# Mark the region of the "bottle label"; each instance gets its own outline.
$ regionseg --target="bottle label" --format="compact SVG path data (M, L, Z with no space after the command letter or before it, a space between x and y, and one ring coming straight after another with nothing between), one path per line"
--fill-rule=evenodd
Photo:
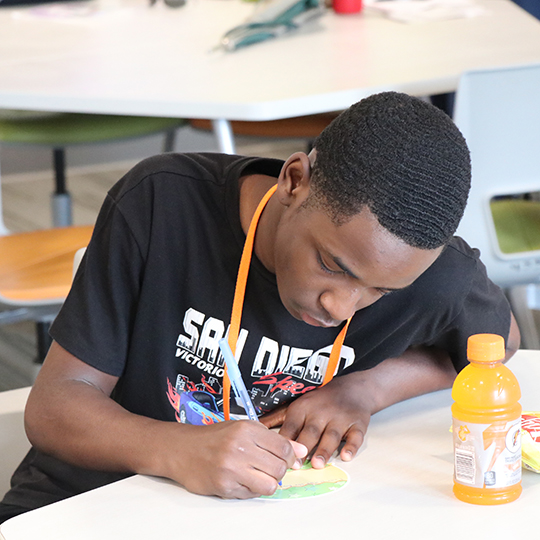
M521 418L507 422L500 421L489 424L479 424L460 421L454 417L453 422L454 456L454 474L456 482L472 487L481 488L502 488L511 486L520 482L521 478Z

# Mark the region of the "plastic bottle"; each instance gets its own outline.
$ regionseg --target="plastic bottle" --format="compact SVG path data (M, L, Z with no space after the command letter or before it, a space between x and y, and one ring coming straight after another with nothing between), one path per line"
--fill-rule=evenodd
M454 402L452 406L454 451L454 493L458 499L471 503L489 505L506 503L517 499L521 493L521 406L518 401L522 397L518 382L510 370L502 362L505 356L505 346L503 337L493 334L476 334L468 338L467 353L470 364L459 373L453 385L452 396Z

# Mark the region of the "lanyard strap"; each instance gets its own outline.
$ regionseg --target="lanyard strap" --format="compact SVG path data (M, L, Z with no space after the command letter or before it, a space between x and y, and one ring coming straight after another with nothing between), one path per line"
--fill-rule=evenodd
M273 185L268 191L261 200L252 218L246 237L237 277L228 338L228 343L233 354L236 355L236 349L239 333L246 287L252 255L256 230L262 213L268 201L276 190L277 185ZM352 319L349 318L335 340L332 348L327 367L321 386L325 385L333 378L339 361L341 350L349 324ZM225 365L224 369L223 386L223 411L225 420L230 420L230 381Z

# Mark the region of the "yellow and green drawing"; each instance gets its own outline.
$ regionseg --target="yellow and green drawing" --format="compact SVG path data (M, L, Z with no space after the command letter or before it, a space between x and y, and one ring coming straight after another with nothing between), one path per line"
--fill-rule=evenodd
M282 480L282 484L272 496L262 496L263 499L281 500L305 498L328 494L343 488L349 480L346 472L335 465L327 464L325 468L321 469L316 469L312 468L311 463L307 462L300 469L296 470L289 469Z

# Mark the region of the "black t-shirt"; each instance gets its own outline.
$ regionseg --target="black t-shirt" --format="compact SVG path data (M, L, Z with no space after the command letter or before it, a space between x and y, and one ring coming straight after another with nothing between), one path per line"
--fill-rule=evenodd
M225 335L230 319L236 278L245 236L240 224L238 179L243 175L258 173L278 177L282 161L213 154L168 154L144 160L111 189L100 212L93 236L68 297L50 332L55 340L77 358L106 373L120 377L112 397L131 412L162 420L206 423L221 420L223 363L217 341ZM354 315L343 347L337 375L370 368L387 358L401 355L409 346L425 344L447 349L457 370L466 365L466 340L471 333L490 332L508 337L511 311L501 290L489 281L475 251L459 238L454 238L434 264L408 288L391 293ZM314 328L290 316L280 301L275 278L254 256L250 269L237 352L243 377L258 413L264 413L321 385L331 347L340 328ZM117 479L120 475L79 470L32 450L14 479L26 486L7 495L5 503L28 505L20 500L24 492L28 498L29 479L35 477L41 489L38 505ZM44 503L42 483L58 486L57 477L64 482L60 496L56 492ZM231 413L243 414L243 410L232 400Z

